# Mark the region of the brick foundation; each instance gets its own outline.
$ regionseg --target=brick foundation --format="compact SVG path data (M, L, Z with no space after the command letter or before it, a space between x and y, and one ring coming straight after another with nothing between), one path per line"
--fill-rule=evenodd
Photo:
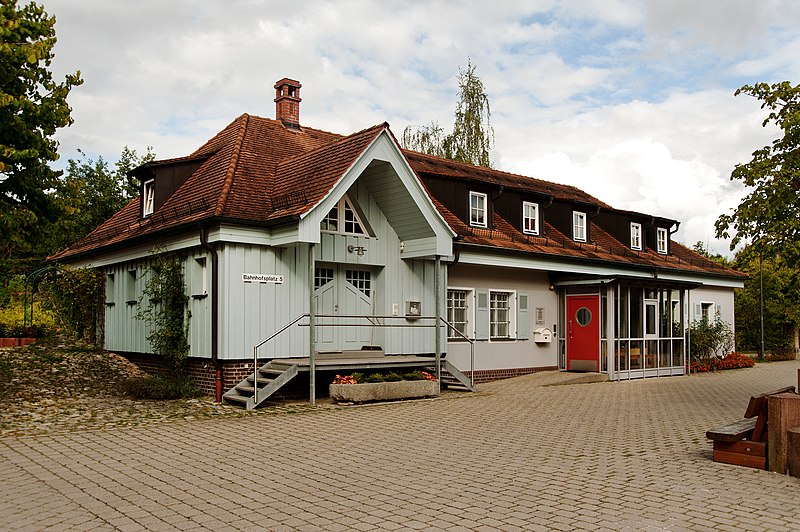
M215 395L215 371L212 361L207 358L188 358L186 365L187 373L192 377L198 387L205 393L209 395ZM252 372L252 361L227 360L222 362L223 378L223 393L237 384ZM156 374L162 371L163 365L159 357L150 354L140 353L120 353L143 371L150 374Z
M192 377L199 388L206 394L214 396L215 390L215 371L211 360L207 358L188 358L187 363L187 371ZM515 368L484 370L478 370L474 372L474 382L478 384L545 371L554 371L559 369L555 366ZM252 373L252 360L223 360L222 364L223 376L223 393L230 389ZM159 373L163 367L159 358L153 355L138 353L120 353L144 371L151 374ZM276 394L276 398L302 398L308 396L308 377L301 374ZM319 371L317 375L317 396L327 396L327 386L331 381L335 372L325 372ZM462 371L467 376L471 375L469 371Z
M0 347L17 347L30 345L36 342L38 338L30 338L25 337L21 338L0 338Z
M515 377L526 375L543 371L554 371L558 369L557 366L545 366L543 367L513 368L485 370L476 370L474 373L474 382L478 384ZM470 371L462 371L469 378Z

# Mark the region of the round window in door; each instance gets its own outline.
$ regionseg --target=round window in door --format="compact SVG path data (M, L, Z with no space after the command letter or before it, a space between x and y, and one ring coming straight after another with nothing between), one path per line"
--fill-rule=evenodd
M591 323L592 315L591 311L586 307L580 307L576 312L575 319L579 326L585 327Z

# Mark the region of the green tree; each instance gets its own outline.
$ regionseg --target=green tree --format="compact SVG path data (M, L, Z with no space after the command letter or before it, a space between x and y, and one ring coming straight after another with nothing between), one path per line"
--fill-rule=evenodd
M761 292L761 276L763 272L764 310L764 330L765 348L767 352L775 352L789 347L793 341L795 329L800 325L800 270L779 257L766 259L759 266L759 259L748 247L737 254L733 264L735 268L749 275L742 289L737 289L735 295L736 341L739 348L745 350L760 350Z
M403 146L406 148L479 166L491 167L490 154L494 139L494 133L491 124L491 111L489 101L483 83L476 73L476 66L468 61L467 69L459 71L458 82L460 91L455 113L455 119L452 133L447 134L435 121L426 126L408 126L403 132Z
M706 258L724 266L730 266L728 259L720 254L714 254L710 252L702 241L697 241L692 247L693 251Z
M52 138L57 129L68 126L72 123L71 110L66 100L70 90L82 83L79 71L66 76L63 82L54 81L50 69L55 42L55 17L47 15L42 6L32 2L20 7L16 0L0 0L0 231L3 235L0 251L6 272L10 269L9 261L31 253L41 233L42 221L53 221L58 214L52 196L49 192L56 184L59 173L47 165L57 159L58 142Z
M132 169L155 158L152 148L148 146L146 155L140 156L125 145L119 159L112 170L107 162L101 157L94 161L79 150L80 157L76 160L70 159L63 177L58 180L54 196L60 215L53 225L53 230L49 231L50 238L47 253L52 253L82 238L122 208L134 197L138 194L138 186L129 179L127 173Z
M755 253L767 257L777 254L793 260L800 258L800 85L793 86L787 81L774 84L760 83L754 85L746 85L736 91L736 95L744 93L761 100L761 107L770 111L761 125L774 124L781 130L782 136L766 146L755 151L750 162L736 165L731 175L731 180L739 180L752 189L731 214L722 214L715 224L717 237L732 238L731 249L740 243L749 242Z

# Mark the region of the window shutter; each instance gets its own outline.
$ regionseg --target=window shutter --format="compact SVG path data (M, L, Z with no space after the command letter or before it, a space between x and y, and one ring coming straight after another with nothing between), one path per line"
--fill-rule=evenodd
M517 318L516 322L517 326L517 331L516 335L517 339L525 340L529 339L530 324L529 315L529 297L527 293L518 293L517 298Z
M702 305L699 303L695 303L694 306L694 314L693 321L701 321L702 319Z
M489 291L476 291L475 334L475 340L486 340L489 338L490 322L489 295Z

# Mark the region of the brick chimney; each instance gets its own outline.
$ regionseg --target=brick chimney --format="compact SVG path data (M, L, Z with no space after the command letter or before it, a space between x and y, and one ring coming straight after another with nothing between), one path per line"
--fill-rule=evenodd
M276 120L280 120L287 128L300 129L299 119L300 105L301 100L300 95L301 83L286 77L275 83L276 95L275 101L276 105Z

